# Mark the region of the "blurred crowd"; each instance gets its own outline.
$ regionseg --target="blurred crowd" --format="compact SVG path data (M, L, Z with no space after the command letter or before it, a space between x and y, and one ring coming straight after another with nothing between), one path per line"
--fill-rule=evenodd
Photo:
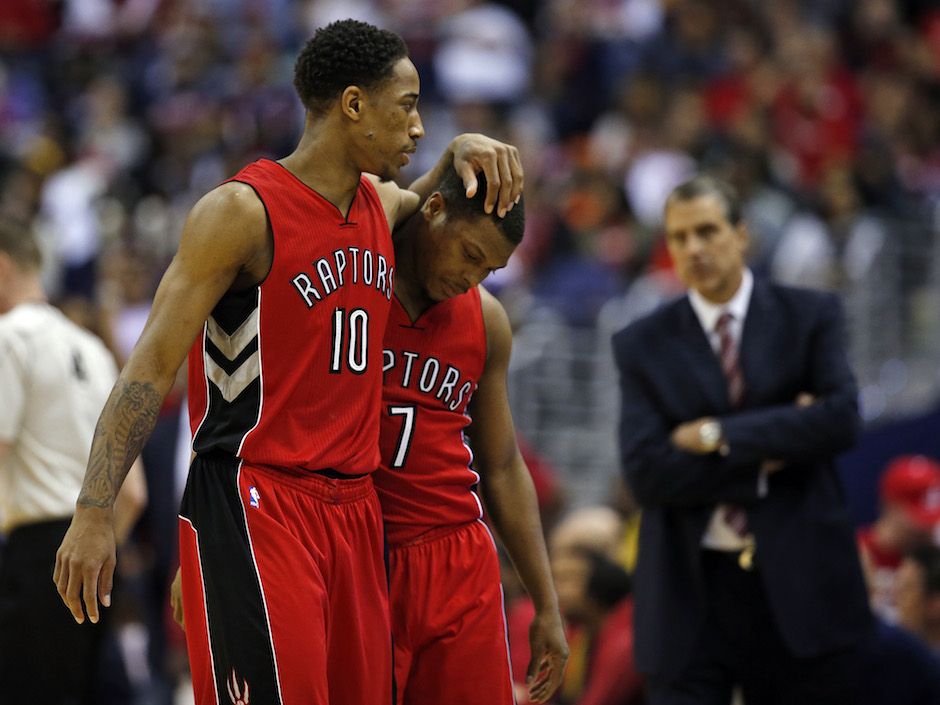
M142 329L157 282L176 246L184 216L199 197L253 158L282 156L293 148L304 117L291 85L293 57L317 27L349 15L401 32L422 77L420 110L428 133L405 181L428 168L455 133L477 130L519 146L526 170L527 235L508 268L491 282L518 323L536 307L548 307L572 327L592 327L604 306L620 300L625 320L679 290L660 238L662 205L669 190L700 168L727 178L742 192L754 242L751 267L784 282L839 290L869 312L898 301L878 299L876 283L886 282L885 251L897 253L903 309L891 311L885 341L921 341L940 318L940 306L928 294L939 275L930 261L940 242L940 8L931 0L512 0L502 2L377 0L6 0L0 4L0 215L36 225L46 254L45 284L65 312L99 334L123 363ZM596 508L559 521L551 531L551 553L562 606L573 628L570 673L556 702L566 705L626 705L641 688L631 671L613 684L590 664L629 658L629 579L636 528L636 511L625 498L615 509ZM126 592L120 645L133 698L114 702L165 703L185 665L182 640L169 621L164 594L174 569L175 513L186 442L178 443L180 397L171 395L146 461L151 506L122 565ZM940 564L927 549L891 579L923 588L921 613L940 623ZM509 584L510 626L528 624L525 601ZM524 634L511 637L515 669L525 669ZM913 545L904 544L892 559L899 570ZM544 505L558 514L563 499L553 494Z
M48 249L58 265L47 281L61 296L77 296L106 308L121 304L121 265L142 270L133 287L145 296L175 245L182 217L197 197L254 157L286 154L300 128L303 114L291 88L292 60L303 40L322 24L347 14L395 29L405 37L422 77L422 113L429 130L411 174L421 173L457 131L481 131L519 145L526 165L530 226L523 246L499 284L513 288L524 307L534 301L554 307L572 324L590 325L605 302L626 292L642 275L670 268L658 240L662 202L669 189L700 166L729 178L743 192L755 240L753 267L784 281L842 289L868 274L887 238L911 237L909 252L922 253L937 236L936 202L940 187L940 13L929 0L786 0L769 4L745 0L508 0L503 3L473 1L333 0L66 0L55 4L11 0L0 11L0 163L0 210L42 222ZM894 222L920 223L922 227L893 229ZM912 271L914 286L929 273Z

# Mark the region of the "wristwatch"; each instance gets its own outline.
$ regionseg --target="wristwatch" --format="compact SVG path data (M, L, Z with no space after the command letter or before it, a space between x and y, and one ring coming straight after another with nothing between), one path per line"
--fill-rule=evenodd
M714 419L703 422L699 427L699 440L704 449L708 452L715 452L722 446L723 432L720 422Z

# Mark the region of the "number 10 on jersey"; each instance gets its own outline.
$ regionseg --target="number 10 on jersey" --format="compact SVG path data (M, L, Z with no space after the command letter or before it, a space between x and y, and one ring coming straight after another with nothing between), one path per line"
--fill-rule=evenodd
M345 308L336 308L333 315L332 342L330 368L330 373L339 373L343 371L344 365L351 372L355 374L364 374L368 361L368 313L365 309L357 308L350 311L348 315Z

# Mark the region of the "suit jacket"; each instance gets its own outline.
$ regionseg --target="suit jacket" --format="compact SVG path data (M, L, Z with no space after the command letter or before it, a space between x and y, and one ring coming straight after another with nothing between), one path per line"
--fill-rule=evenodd
M706 604L701 541L716 503L734 503L744 506L757 546L757 561L771 609L789 648L799 657L813 656L851 644L868 632L871 615L843 492L832 458L852 445L859 427L856 384L846 358L842 312L835 296L755 281L740 343L740 362L745 382L744 402L736 409L731 406L719 360L686 296L615 333L612 345L621 376L622 405L620 444L625 479L643 509L635 583L637 664L642 672L665 676L676 675L688 661L704 620ZM720 418L730 454L693 455L674 448L668 437L677 424L708 415ZM782 459L787 466L769 477L767 496L758 497L759 466L764 459ZM794 401L800 392L811 392L818 400L809 408L798 408Z

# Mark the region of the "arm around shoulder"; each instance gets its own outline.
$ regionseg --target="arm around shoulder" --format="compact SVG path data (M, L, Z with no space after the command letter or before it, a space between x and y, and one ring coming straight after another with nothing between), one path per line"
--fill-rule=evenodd
M394 232L395 228L403 222L419 208L422 200L418 194L410 190L399 187L394 181L382 181L378 176L371 174L364 174L375 189L382 204L390 230Z

